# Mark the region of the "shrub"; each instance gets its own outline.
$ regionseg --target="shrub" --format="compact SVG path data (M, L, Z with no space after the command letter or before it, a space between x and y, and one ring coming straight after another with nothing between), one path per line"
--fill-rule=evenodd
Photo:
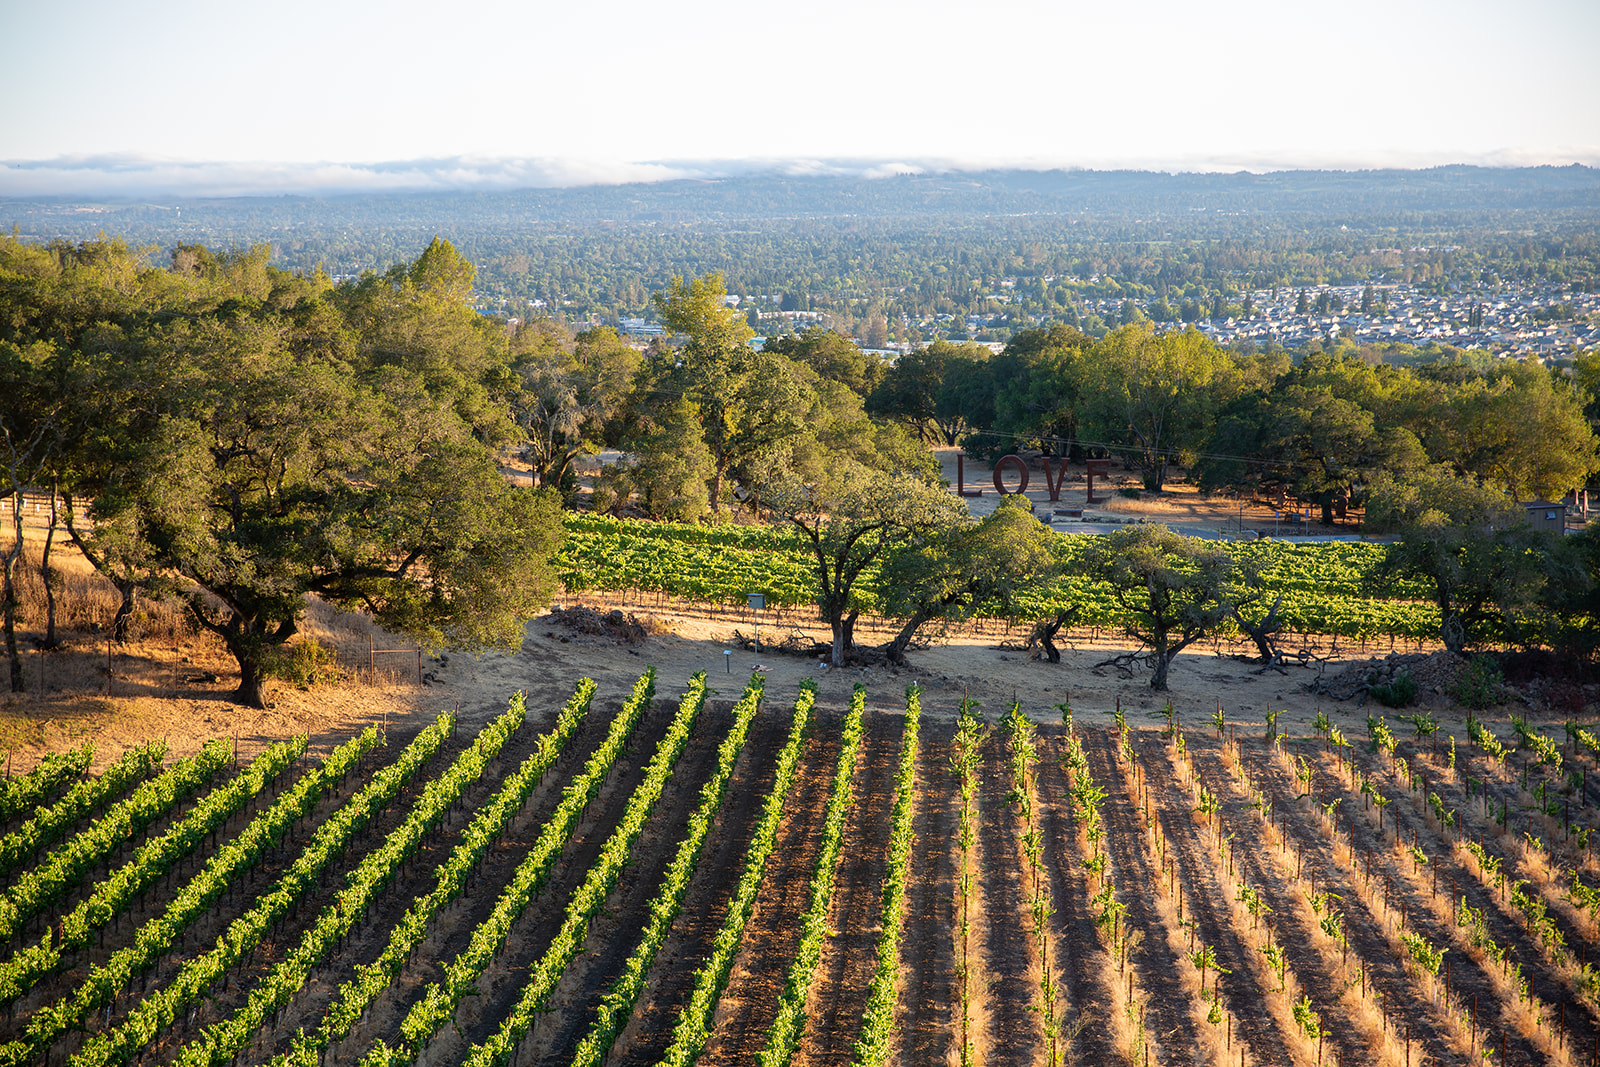
M273 649L264 657L263 672L266 676L279 679L303 690L337 682L341 676L337 663L337 653L314 639L307 638L291 646Z
M1449 695L1459 704L1476 709L1486 708L1500 702L1500 692L1503 681L1503 675L1494 659L1486 655L1478 655L1470 659L1455 681L1448 689Z
M1389 683L1371 685L1369 693L1384 706L1394 708L1401 708L1409 706L1415 702L1418 694L1418 686L1408 670L1401 669Z

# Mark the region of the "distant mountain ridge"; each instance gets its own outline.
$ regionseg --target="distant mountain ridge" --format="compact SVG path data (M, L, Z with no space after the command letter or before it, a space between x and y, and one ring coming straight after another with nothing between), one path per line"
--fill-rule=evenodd
M1419 212L1448 214L1515 211L1600 212L1600 169L1576 164L1564 167L1495 168L1459 165L1417 170L1239 172L1234 174L1069 170L999 170L867 177L843 175L804 176L758 174L563 188L325 193L266 196L0 197L0 223L50 220L56 228L77 216L77 231L88 225L118 233L117 218L138 219L175 210L201 216L243 215L264 226L367 220L403 226L408 218L448 214L468 224L714 224L761 219L896 219L1022 215L1069 216L1182 215L1197 212L1363 217Z

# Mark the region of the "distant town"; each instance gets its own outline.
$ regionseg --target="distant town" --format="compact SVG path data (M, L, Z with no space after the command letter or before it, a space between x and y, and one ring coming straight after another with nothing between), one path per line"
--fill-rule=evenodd
M1244 304L1222 318L1178 315L1174 321L1155 321L1157 331L1194 328L1224 346L1303 348L1314 342L1329 346L1340 339L1358 345L1448 346L1510 358L1558 361L1600 345L1600 292L1574 292L1570 285L1515 281L1451 288L1445 293L1404 284L1385 284L1263 289L1247 293ZM963 316L944 314L915 319L903 315L898 333L902 336L975 338L997 352L1005 341L991 339L997 325L1015 325L1015 317L997 313ZM777 295L728 296L730 305L756 308L755 323L767 334L804 331L807 327L831 325L825 312L777 310ZM1079 323L1090 333L1151 317L1147 308L1125 298L1083 299ZM922 342L884 340L855 334L856 344L891 358ZM624 317L620 331L640 340L665 332L651 317ZM996 292L984 294L987 301L1006 305L1017 278L1003 278ZM1058 317L1027 316L1028 326L1045 326ZM1099 278L1062 278L1067 285L1096 284Z

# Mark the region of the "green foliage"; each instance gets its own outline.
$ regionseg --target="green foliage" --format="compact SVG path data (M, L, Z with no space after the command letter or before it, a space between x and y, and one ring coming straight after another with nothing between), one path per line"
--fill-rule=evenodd
M646 766L644 778L629 797L621 817L579 887L568 900L561 925L537 961L531 966L519 999L491 1037L468 1050L462 1062L473 1067L509 1064L516 1048L540 1016L549 1010L549 1002L568 966L583 949L592 920L598 914L632 858L633 849L687 744L706 698L704 671L693 676L673 719Z
M556 861L573 832L586 806L595 799L611 768L621 756L654 695L655 673L653 667L640 676L623 708L613 720L601 745L591 753L580 774L564 788L561 803L541 828L538 837L495 902L489 916L474 929L470 943L442 968L443 976L428 985L400 1023L401 1039L393 1049L380 1038L361 1060L368 1067L396 1067L413 1062L436 1033L455 1018L462 997L475 993L477 980L502 947L514 923L551 876Z
M159 819L184 798L216 777L233 758L233 746L229 741L209 741L199 755L173 763L154 778L142 782L129 796L112 805L89 829L78 833L71 841L32 864L0 897L0 940L13 938L26 922L86 880L101 860L110 865L109 854ZM8 837L5 844L10 845L17 839Z
M151 1032L199 999L249 952L255 949L297 902L321 880L322 873L396 796L441 746L454 726L454 714L446 712L417 736L397 761L374 775L367 785L317 829L312 839L292 864L244 915L233 921L212 948L184 961L178 973L167 985L143 998L117 1027L98 1033L80 1049L75 1060L85 1067L108 1067L129 1062L148 1042ZM213 898L223 886L206 886Z
M93 745L86 744L77 749L64 752L47 753L32 772L0 782L0 818L8 819L24 811L39 809L46 806L47 799L55 795L85 772L93 756Z
M1391 533L1414 527L1464 526L1505 527L1519 523L1523 517L1514 499L1501 489L1460 474L1450 464L1439 464L1400 472L1381 470L1374 472L1368 491L1364 530L1371 533Z
M711 781L702 791L702 803L690 820L690 829L663 878L649 911L651 918L634 952L625 965L622 974L603 998L593 1025L574 1053L572 1067L590 1067L603 1061L642 993L653 962L679 912L698 858L726 795L735 764L747 738L751 721L759 708L764 688L764 676L753 676L733 713L734 724L718 749L718 762Z
M1382 717L1374 717L1368 714L1366 723L1372 752L1385 752L1392 757L1397 749L1398 741Z
M1308 1040L1315 1041L1319 1040L1324 1034L1319 1013L1313 1010L1310 997L1307 995L1294 1002L1292 1009L1294 1019L1301 1031Z
M1409 670L1401 668L1390 681L1373 685L1369 688L1369 692L1375 700L1387 707L1394 708L1408 707L1415 703L1419 690L1417 685Z
M832 631L832 664L843 666L851 650L851 623L864 604L858 592L868 568L879 564L899 544L908 538L940 537L971 520L961 502L942 487L914 474L902 473L887 476L858 462L842 459L825 475L807 482L787 471L759 487L769 512L799 533L808 548L819 612Z
M123 793L160 768L167 751L167 744L163 739L130 749L98 777L80 780L54 804L38 810L20 826L0 837L0 876L20 869L25 859L30 861L42 851L69 837L79 820L107 808Z
M1194 330L1178 333L1157 334L1146 324L1126 326L1107 335L1093 350L1085 393L1084 435L1123 446L1143 477L1145 488L1157 492L1163 489L1169 465L1178 453L1197 451L1204 443L1232 374L1233 363L1208 339Z
M642 358L609 327L599 327L570 338L565 328L547 319L538 319L516 326L511 336L512 368L517 380L508 393L511 412L524 436L520 451L534 473L535 485L565 489L573 482L572 463L580 455L595 452L624 409Z
M786 1067L797 1048L803 1031L807 995L821 960L825 938L828 932L828 911L833 895L837 865L842 847L846 813L853 802L853 783L856 759L863 733L864 687L858 684L853 691L851 706L842 728L842 747L836 763L831 793L825 817L821 844L811 883L808 908L801 920L801 936L773 1022L769 1028L767 1044L756 1060L760 1067Z
M983 419L992 414L992 388L973 388L987 378L988 349L975 345L956 345L942 339L900 357L867 398L866 411L904 425L918 435L919 440L955 446L969 427L968 412L975 412ZM969 394L979 393L989 402L985 405Z
M202 798L186 816L169 826L165 833L139 847L129 861L95 884L92 892L58 922L61 936L20 951L0 966L0 1002L9 1003L29 989L59 963L62 953L83 949L104 925L132 903L136 896L151 887L262 790L303 756L307 739L303 736L271 746L254 760L246 772ZM15 904L18 890L30 881L37 882L54 866L60 871L65 854L58 852L18 883L7 902ZM91 833L121 842L125 828L101 821ZM232 745L215 741L207 748L226 760L233 758ZM145 801L153 806L158 798L150 797Z
M605 488L615 495L619 505L635 493L646 512L659 519L677 522L696 522L710 510L707 486L715 471L714 458L701 437L698 407L686 396L661 409L632 442L632 458L626 467L609 472ZM604 497L596 500L596 507L604 509Z
M1374 583L1400 577L1427 583L1440 619L1439 634L1448 650L1459 653L1470 645L1508 641L1517 644L1548 643L1559 638L1560 627L1550 608L1565 603L1590 584L1575 548L1552 533L1530 529L1510 500L1465 485L1449 497L1448 511L1430 506L1402 528L1400 539L1389 546L1385 561L1371 573Z
M1448 693L1457 703L1466 707L1479 710L1493 706L1500 702L1503 676L1495 660L1488 655L1478 655L1468 660L1453 683L1448 688Z
M698 429L640 457L647 467L673 448L688 448L698 439L710 461L708 503L713 512L722 509L728 479L742 469L747 479L806 432L806 417L816 399L800 368L779 353L758 351L747 344L753 335L744 317L724 304L725 289L719 273L685 281L677 276L654 300L663 325L685 338L681 348L655 350L646 364L643 386L651 394L674 398L674 404L688 403Z
M1010 497L981 521L937 527L893 544L878 576L880 611L906 621L888 647L890 658L899 660L921 626L936 620L955 621L971 617L980 607L1012 618L1018 595L1035 584L1053 577L1056 566L1051 529L1032 516L1019 497Z
M62 248L51 271L32 280L33 300L2 286L0 313L17 336L54 337L51 359L30 362L28 390L7 389L3 419L19 413L18 398L55 399L29 416L32 427L56 434L50 473L76 501L87 501L90 523L74 525L87 558L130 596L139 587L181 595L196 622L220 637L241 667L238 700L258 705L274 652L295 636L307 594L374 615L379 623L432 647L516 648L526 621L546 605L556 586L547 561L559 543L559 501L506 484L497 454L521 435L507 401L513 377L504 332L467 305L474 268L444 240L435 239L416 261L330 289L324 277L293 278L269 267L266 247L219 257L180 247L171 272L147 270L124 248ZM94 316L92 328L76 321L60 301L69 296ZM0 372L22 367L0 343ZM86 274L76 268L85 258L101 265Z
M1436 977L1443 963L1443 958L1448 948L1434 945L1423 935L1415 933L1401 933L1401 939L1410 954L1413 961L1426 972Z
M307 636L286 647L269 648L262 653L262 674L284 681L303 691L338 682L342 676L336 651Z
M1559 773L1563 762L1562 746L1553 739L1530 727L1526 718L1522 715L1512 714L1512 725L1518 736L1519 748L1530 750L1538 756L1540 765L1553 767ZM1541 783L1535 796L1542 800L1545 783ZM1500 678L1497 671L1492 680L1497 690Z
M848 338L833 330L811 327L801 333L768 338L763 347L765 351L784 356L796 363L808 367L824 380L839 382L861 397L868 396L889 373L889 367L877 356L864 353Z
M262 861L295 822L306 815L325 792L334 787L361 757L379 744L376 729L368 727L299 779L266 810L259 813L241 833L209 857L200 873L155 917L145 922L133 943L113 953L104 963L93 965L72 995L32 1014L18 1038L0 1047L0 1062L10 1067L30 1061L65 1033L83 1027L86 1019L109 1003L131 980L152 968L178 943L187 929L206 913L229 887ZM25 967L7 971L6 979L25 983L49 972L60 960L60 949L89 943L93 928L86 915L76 915L84 924L69 926L59 947L43 944L27 950ZM402 754L402 763L434 748L440 738L431 726ZM317 838L318 843L328 845L329 839Z
M421 848L426 837L436 830L470 785L478 781L510 736L524 723L527 714L519 692L504 713L477 734L471 745L438 777L426 783L401 824L346 877L346 887L321 912L296 944L251 992L245 1003L225 1021L207 1028L205 1035L181 1048L174 1062L185 1067L218 1067L233 1060L255 1040L258 1032L294 999L317 968L335 952L397 876L398 868Z
M852 1067L873 1067L888 1062L895 1032L896 986L900 971L899 949L912 848L915 840L912 829L916 793L915 768L919 744L921 688L914 685L907 688L907 703L891 818L890 852L882 895L881 925L877 945L877 966L868 988L860 1036L853 1046Z
M435 872L435 887L427 894L414 900L404 919L393 928L386 948L377 961L357 968L355 978L340 985L335 1001L327 1010L313 1036L299 1031L289 1051L274 1058L273 1067L308 1066L317 1063L320 1051L330 1043L347 1035L369 1006L402 971L407 960L425 938L430 921L462 892L469 871L503 832L508 820L519 810L586 715L596 686L585 678L579 682L572 697L556 715L555 723L536 743L535 751L505 782L498 793L478 813L459 844ZM497 727L503 731L519 720L526 709L519 691Z
M665 1067L688 1067L695 1062L711 1034L714 1009L728 978L770 856L775 847L777 832L787 798L796 778L805 735L815 697L815 686L806 681L794 708L788 740L778 756L774 781L762 803L761 814L745 854L744 863L722 924L713 943L713 954L696 970L693 989L674 1024L671 1043L659 1061Z
M1503 762L1509 753L1496 734L1487 728L1469 712L1466 723L1469 735L1475 744L1497 762Z
M1395 375L1384 375L1364 361L1308 354L1297 366L1286 367L1274 382L1242 395L1225 409L1194 475L1204 489L1228 488L1256 492L1279 488L1288 490L1300 501L1321 505L1323 523L1332 523L1337 502L1361 502L1365 485L1380 472L1406 471L1425 463L1428 458L1412 429L1386 424L1399 387Z
M1122 613L1124 631L1149 649L1153 670L1150 688L1164 692L1170 663L1186 646L1217 629L1228 616L1238 572L1234 562L1224 551L1156 525L1143 525L1116 532L1090 546L1084 557L1089 575L1106 583Z

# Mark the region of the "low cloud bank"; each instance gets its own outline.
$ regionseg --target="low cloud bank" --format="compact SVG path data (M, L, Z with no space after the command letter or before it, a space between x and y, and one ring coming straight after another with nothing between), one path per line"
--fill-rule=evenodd
M1033 157L1002 159L841 160L809 158L648 162L467 156L369 163L202 162L119 155L64 157L48 160L0 161L0 198L160 198L487 191L653 183L685 179L706 180L763 175L876 179L994 169L1048 170L1075 169L1218 173L1320 169L1345 170L1430 167L1454 162L1499 167L1578 163L1600 166L1600 145L1553 152L1510 150L1466 156L1402 155L1288 160L1264 154L1182 159L1064 160Z
M343 193L501 191L522 188L546 188L660 182L700 175L663 164L541 159L501 159L461 157L370 163L200 162L120 156L92 156L0 163L0 197L223 197L299 194L306 195L337 195Z

